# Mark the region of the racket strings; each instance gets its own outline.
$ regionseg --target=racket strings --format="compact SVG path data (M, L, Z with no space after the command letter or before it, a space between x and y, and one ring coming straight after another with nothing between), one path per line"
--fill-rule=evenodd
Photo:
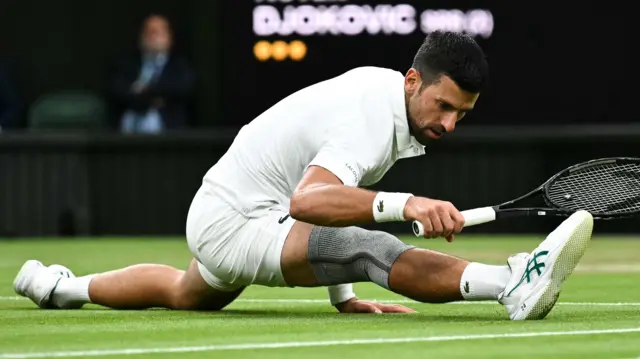
M595 214L622 214L640 212L640 163L604 163L588 167L559 178L548 187L547 196L552 205L573 210L583 209Z

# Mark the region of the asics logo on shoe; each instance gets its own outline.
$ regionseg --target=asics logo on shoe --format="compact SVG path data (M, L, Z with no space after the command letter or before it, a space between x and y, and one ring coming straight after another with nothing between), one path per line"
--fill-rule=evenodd
M542 270L545 266L545 262L537 262L540 257L548 255L549 251L541 251L534 254L528 262L524 272L520 280L511 290L507 295L508 297L512 293L526 280L527 284L531 282L531 276L534 271L538 276L542 276Z

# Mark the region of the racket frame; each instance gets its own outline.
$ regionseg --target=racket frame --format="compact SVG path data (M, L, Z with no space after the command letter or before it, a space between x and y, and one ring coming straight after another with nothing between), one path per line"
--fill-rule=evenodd
M531 191L521 196L497 205L491 206L485 208L491 208L495 213L494 218L489 219L487 218L471 225L512 217L537 216L545 216L568 217L577 211L572 209L562 208L554 204L549 198L549 187L559 178L570 172L574 172L578 170L600 164L605 164L625 162L640 163L640 158L624 157L610 157L591 160L572 165L557 173L539 186ZM533 197L539 193L548 207L528 207L508 208L516 203ZM626 218L638 215L638 211L629 213L615 213L611 214L603 213L591 213L594 219L603 220L617 219ZM415 235L420 237L423 230L422 225L416 221L413 221L412 228Z

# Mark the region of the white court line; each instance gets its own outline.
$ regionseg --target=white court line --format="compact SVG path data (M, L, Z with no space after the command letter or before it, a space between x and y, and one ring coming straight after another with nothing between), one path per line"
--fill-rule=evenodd
M235 302L258 303L307 303L311 304L320 303L325 304L330 302L328 300L318 299L239 299ZM640 302L558 302L557 305L584 306L640 306ZM488 301L476 302L468 301L466 302L454 302L443 304L437 304L440 305L454 304L457 305L496 305L496 302ZM423 304L412 300L403 299L395 300L388 300L366 299L382 303L387 303L408 304L412 303L419 304Z
M240 303L271 303L308 304L325 304L329 303L328 299L270 299L238 299L233 302ZM640 306L640 302L558 302L557 305L576 306L602 306L606 307L631 306L631 307ZM381 303L402 304L420 304L422 303L406 299L390 300L366 299ZM440 305L445 305L449 304L460 305L496 305L496 302L488 301L484 301L482 302L453 302L445 304L437 304ZM28 300L27 298L16 296L0 296L0 301L19 301Z
M468 335L432 336L428 337L384 338L322 341L285 342L275 343L250 343L238 344L176 347L154 348L139 348L104 350L70 351L39 352L23 353L0 353L0 359L24 359L47 358L87 357L96 356L130 355L145 354L180 353L231 350L274 349L308 347L320 347L346 345L377 344L409 343L420 342L435 342L458 341L491 339L526 338L532 337L593 335L610 334L631 333L640 332L640 328L628 328L624 329L611 329L576 331L538 332L511 333Z

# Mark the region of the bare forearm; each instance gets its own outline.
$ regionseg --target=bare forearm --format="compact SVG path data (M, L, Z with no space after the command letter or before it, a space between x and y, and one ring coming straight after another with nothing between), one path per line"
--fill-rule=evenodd
M369 223L374 221L372 210L373 202L376 196L376 192L358 188L334 184L314 184L295 194L291 200L290 214L295 219L304 222L320 226L344 227Z

